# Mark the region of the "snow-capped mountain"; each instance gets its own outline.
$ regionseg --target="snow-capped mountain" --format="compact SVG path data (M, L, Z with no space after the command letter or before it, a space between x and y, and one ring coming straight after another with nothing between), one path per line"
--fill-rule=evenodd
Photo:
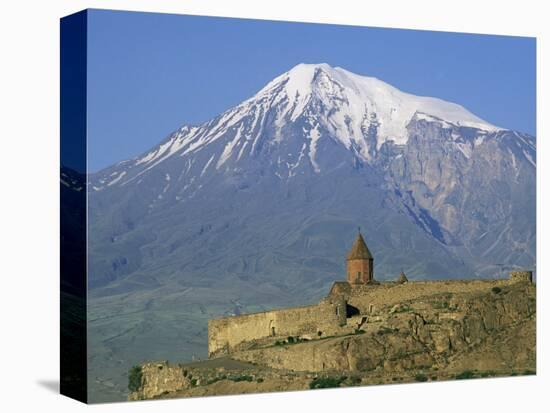
M160 244L172 239L167 258L172 262L197 260L196 255L185 257L184 239L194 225L208 249L219 240L208 231L224 231L239 239L239 228L227 229L239 221L244 227L262 212L278 206L262 219L281 232L279 241L265 242L264 249L288 248L290 239L302 239L306 246L299 258L304 260L316 242L307 237L307 221L335 240L321 242L329 255L339 240L344 251L350 226L362 225L370 244L378 245L377 262L381 277L390 277L403 266L418 277L496 275L504 266L533 266L534 258L535 138L491 125L455 103L407 94L382 81L323 64L300 64L269 82L257 94L202 125L181 127L157 146L138 157L117 164L89 177L91 223L97 225L98 243L111 239L112 249L98 264L99 286L141 270L147 260L133 236ZM213 271L231 272L234 257L251 253L241 239L232 250L222 250L228 260L220 259ZM341 228L322 228L325 213L342 219ZM290 258L287 268L271 267L266 272L298 271ZM170 223L162 240L157 234L159 222ZM249 266L245 276L259 276ZM148 263L154 269L159 258ZM340 263L337 255L328 261ZM424 242L426 256L419 247Z
M428 97L419 97L402 92L388 84L374 78L357 75L340 68L333 68L325 64L300 64L270 82L254 96L210 121L199 126L184 126L159 145L144 155L121 164L101 180L95 190L100 190L107 186L129 182L172 156L188 157L206 148L213 153L206 168L224 169L231 168L237 162L258 154L263 150L274 150L299 143L299 151L290 155L284 154L276 161L283 165L277 169L280 175L290 176L301 162L309 162L316 172L320 172L316 155L320 140L330 139L342 145L363 161L372 161L374 155L386 141L402 145L407 143L409 136L407 125L414 119L425 119L440 123L446 127L465 127L475 129L480 136L502 130L477 117L459 105ZM288 126L300 125L299 138Z

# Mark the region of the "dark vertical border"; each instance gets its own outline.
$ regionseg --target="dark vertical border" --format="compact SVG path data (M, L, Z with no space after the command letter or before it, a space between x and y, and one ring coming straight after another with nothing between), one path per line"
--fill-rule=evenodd
M87 278L86 241L87 237L86 220L86 182L87 160L86 124L87 44L87 10L62 18L60 24L60 157L60 286L61 290L60 315L61 328L60 345L60 392L64 395L87 403Z

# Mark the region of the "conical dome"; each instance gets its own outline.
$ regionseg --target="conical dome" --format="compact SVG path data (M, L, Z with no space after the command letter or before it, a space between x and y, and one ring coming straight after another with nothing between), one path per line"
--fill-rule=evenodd
M374 259L366 244L360 232L359 233L347 257L347 260L364 259Z
M400 284L408 282L408 280L404 272L402 270L397 280L397 283L401 283Z

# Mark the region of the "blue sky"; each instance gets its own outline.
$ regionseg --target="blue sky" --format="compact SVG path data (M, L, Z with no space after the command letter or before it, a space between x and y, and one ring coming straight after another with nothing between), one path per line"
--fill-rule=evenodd
M95 171L121 160L133 157L149 149L183 124L203 122L253 95L273 78L300 63L327 63L360 74L377 77L408 93L436 97L461 104L475 114L496 125L535 135L535 38L527 38L297 23L127 12L93 10L89 13L88 30L88 97L89 171Z

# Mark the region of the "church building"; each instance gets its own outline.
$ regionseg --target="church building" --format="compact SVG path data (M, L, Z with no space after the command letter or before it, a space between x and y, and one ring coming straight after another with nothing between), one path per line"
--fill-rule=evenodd
M360 231L350 251L347 256L347 282L350 284L366 284L374 281L373 268L373 257L365 242L365 241Z

